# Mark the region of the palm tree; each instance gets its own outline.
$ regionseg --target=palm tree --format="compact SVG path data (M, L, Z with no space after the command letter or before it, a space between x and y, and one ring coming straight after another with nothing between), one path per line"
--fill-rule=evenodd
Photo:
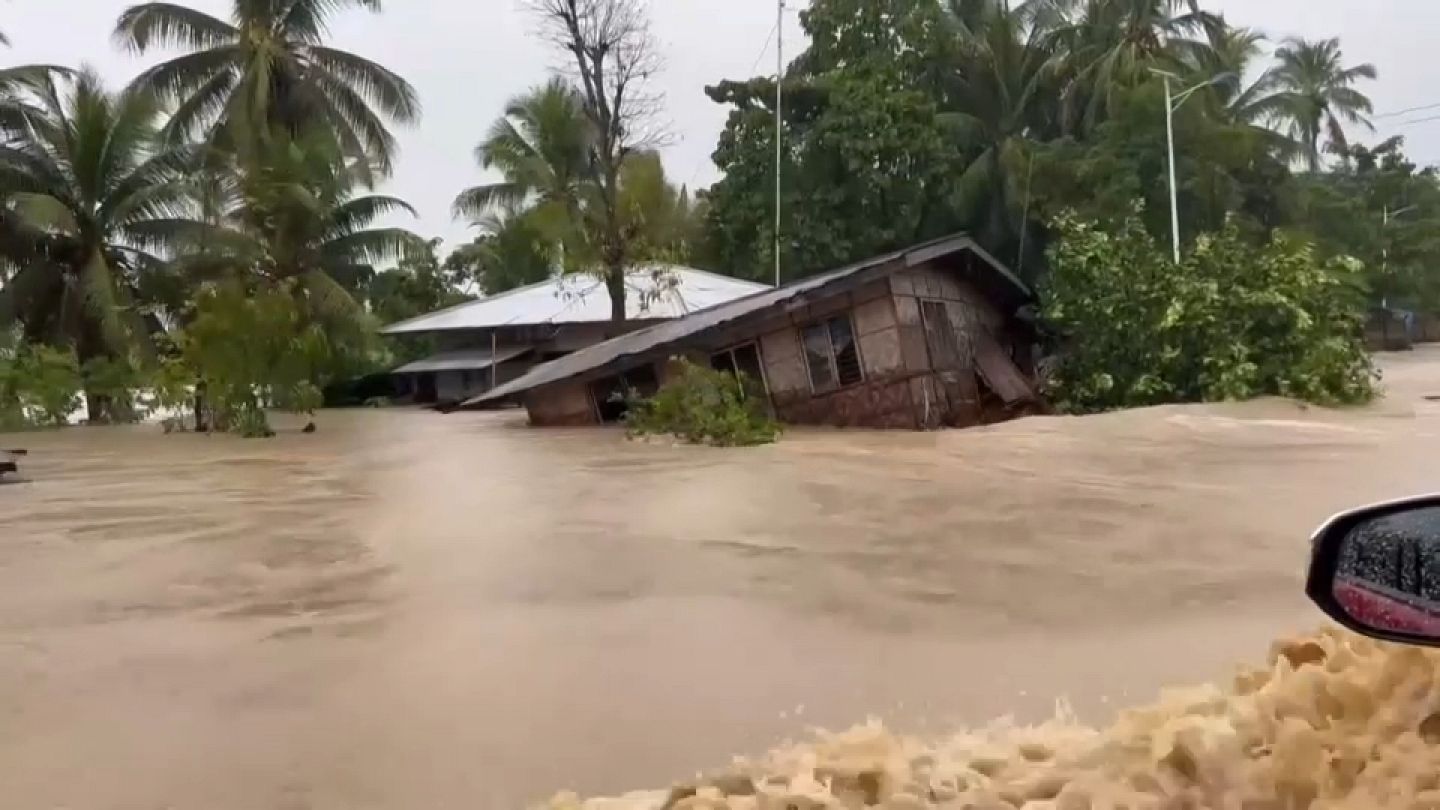
M493 295L523 286L544 281L554 274L556 245L536 218L534 211L524 211L511 207L488 212L475 223L482 233L474 241L457 249L446 262L454 270L464 269L464 274L475 279L484 295Z
M166 134L179 141L204 133L211 137L221 136L226 122L251 127L263 121L291 134L317 122L334 134L346 156L374 158L382 171L389 172L397 146L383 119L405 124L417 121L421 110L416 92L404 79L379 64L324 44L329 17L343 8L353 6L379 12L381 0L235 0L229 22L176 3L149 2L130 7L120 16L114 36L121 44L140 54L156 47L181 47L190 52L144 71L135 81L175 107Z
M1270 105L1274 119L1287 127L1289 131L1303 146L1306 163L1312 173L1321 169L1321 139L1327 135L1333 147L1343 149L1349 144L1344 131L1345 122L1373 129L1368 117L1374 111L1370 99L1354 87L1363 79L1375 80L1378 74L1374 66L1368 63L1346 68L1339 39L1312 41L1291 37L1276 52L1277 67L1272 71L1275 93Z
M293 286L305 300L308 314L316 320L330 322L353 321L361 312L355 299L373 275L375 265L424 247L424 241L407 229L374 226L379 219L398 212L415 217L415 209L396 197L368 193L369 167L339 162L322 135L307 139L266 143L260 153L243 155L234 162L251 167L241 172L234 165L213 184L203 205L192 202L197 210L209 208L209 216L194 216L187 222L184 238L191 251L176 264L189 275L199 279L238 277L257 284Z
M1210 31L1207 42L1181 44L1180 51L1187 80L1194 84L1213 82L1207 93L1215 102L1214 110L1217 117L1247 128L1278 158L1287 162L1293 161L1302 151L1300 144L1285 134L1270 128L1280 103L1276 94L1276 72L1274 68L1267 69L1247 84L1246 77L1252 75L1255 63L1263 54L1264 35L1252 29L1230 27L1222 18L1220 26Z
M589 194L592 129L579 93L563 79L556 78L510 101L503 116L495 122L474 153L481 168L499 170L502 181L470 188L457 195L453 208L456 217L478 222L487 214L520 206L531 206L542 209L541 218L571 242L579 235L582 202Z
M1113 108L1117 91L1149 79L1148 69L1155 66L1171 69L1179 67L1181 53L1202 47L1203 37L1224 24L1217 16L1200 8L1198 0L1047 0L1027 10L1050 23L1058 47L1069 55L1069 83L1066 93L1070 127L1091 127Z
M15 270L9 282L0 289L0 327L18 322L27 341L73 346L81 363L103 358L126 359L133 349L142 348L150 330L137 305L138 291L166 267L160 252L172 245L189 195L185 176L196 164L198 148L165 146L156 139L161 108L154 96L134 89L111 95L94 72L84 69L63 93L52 74L30 83L38 107L24 132L0 145L0 184L9 202L0 221L0 254ZM88 404L92 420L107 419L104 402L92 397Z
M1050 31L1035 21L1033 3L1012 8L1003 0L951 4L957 30L956 61L947 95L952 105L944 118L957 129L959 141L973 146L966 168L955 187L955 204L963 219L991 245L1013 243L1023 222L1024 168L1018 178L1012 174L1023 163L1028 169L1027 140L1055 126L1059 111L1057 103L1060 62Z

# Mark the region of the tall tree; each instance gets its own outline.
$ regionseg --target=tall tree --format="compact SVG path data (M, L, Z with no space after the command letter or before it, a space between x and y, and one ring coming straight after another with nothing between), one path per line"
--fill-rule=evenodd
M660 63L651 34L644 0L526 0L539 21L541 36L570 58L592 137L587 171L590 175L595 198L587 210L587 241L593 251L610 298L612 320L619 322L626 320L626 273L636 257L635 234L625 227L621 197L622 172L628 155L653 144L656 136L654 128L659 102L648 86Z
M1024 247L1018 244L1024 232L1033 162L1029 140L1054 134L1057 121L1062 55L1055 50L1055 41L1046 28L1034 22L1034 8L1012 8L1003 0L951 4L956 25L954 63L946 93L947 120L955 124L958 140L967 151L968 164L954 185L956 209L966 226L993 249L1023 265Z
M32 85L40 108L23 135L0 145L0 183L9 201L0 253L18 269L0 291L0 324L19 321L26 340L74 347L81 364L105 358L122 360L143 343L149 329L136 302L142 287L164 272L163 250L176 243L190 191L184 177L196 166L197 148L167 146L155 139L161 110L154 96L139 90L108 93L95 73L86 69L63 85L50 76ZM89 406L92 420L106 419L105 403L92 397Z
M291 282L304 292L314 316L327 317L355 312L354 296L362 291L380 262L398 259L423 246L423 241L407 229L374 226L381 217L397 213L415 216L413 208L398 198L370 193L368 170L358 163L343 164L329 151L330 143L319 135L307 140L264 143L259 153L241 155L236 162L253 168L232 172L233 181L219 185L217 199L206 203L216 208L210 222L189 224L186 234L197 251L181 260L194 273L250 276L262 283Z
M510 213L520 208L535 209L533 223L546 222L553 237L564 240L573 251L583 252L585 232L582 208L596 196L589 164L595 137L580 94L566 80L556 78L526 94L512 99L474 153L482 168L500 171L501 181L468 189L458 194L453 207L455 216L482 225L490 215Z
M785 278L800 278L855 259L959 228L954 206L957 171L964 166L970 147L942 114L940 90L952 65L945 53L950 46L942 8L930 0L818 0L800 16L812 46L786 70L781 265ZM713 101L734 107L712 158L724 177L705 195L708 251L721 271L761 281L773 278L775 234L775 81L769 77L723 82L705 90Z
M1327 136L1333 147L1343 150L1349 143L1343 125L1349 123L1372 129L1368 116L1373 113L1372 102L1355 86L1362 80L1375 80L1378 74L1376 68L1368 63L1346 68L1340 41L1336 39L1313 41L1291 37L1278 49L1275 56L1278 63L1272 74L1276 90L1271 107L1274 117L1289 129L1295 138L1303 145L1306 164L1312 173L1321 169L1321 140Z
M156 47L179 47L189 52L142 72L136 82L176 107L166 130L176 141L202 134L224 137L224 124L239 122L253 130L263 125L293 134L314 123L332 132L347 156L373 158L382 171L389 171L397 148L385 120L409 124L419 119L420 106L416 92L403 78L377 63L325 44L328 20L339 11L350 6L380 12L382 0L235 0L229 22L177 3L149 2L129 7L118 20L114 38L134 52L145 53Z
M490 212L474 223L482 232L474 241L455 250L447 260L446 265L452 275L464 275L474 279L485 295L493 295L523 286L544 281L553 276L558 256L551 228L541 223L540 213L534 209L522 210L511 207Z
M1181 52L1197 48L1206 34L1223 25L1217 16L1202 9L1198 0L1048 0L1046 18L1060 47L1068 54L1070 83L1065 96L1070 126L1085 128L1096 126L1114 106L1117 92L1149 79L1149 68L1177 69Z

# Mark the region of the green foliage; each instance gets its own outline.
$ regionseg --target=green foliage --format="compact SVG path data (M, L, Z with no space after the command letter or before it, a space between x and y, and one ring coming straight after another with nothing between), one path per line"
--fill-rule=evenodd
M927 0L894 0L878 3L855 0L821 0L801 15L813 45L785 76L787 100L784 121L784 177L782 267L785 278L800 278L849 261L955 229L958 225L951 196L965 156L955 148L955 130L943 119L935 74L944 63L940 7ZM746 82L723 82L705 91L714 101L734 107L713 158L724 177L706 193L706 251L725 273L753 279L773 278L775 225L774 174L774 80L757 79Z
M321 406L320 390L313 381L333 359L334 348L318 325L307 325L295 296L296 288L248 290L234 283L215 286L203 292L197 302L195 318L187 328L182 342L185 364L193 370L202 387L216 427L248 437L270 435L264 409L268 407L308 413Z
M142 416L137 407L134 394L142 385L142 374L128 358L96 357L84 363L80 368L84 388L90 407L89 419L95 423L119 423L134 422Z
M1353 145L1341 152L1342 164L1330 173L1300 177L1297 194L1300 226L1314 237L1327 254L1356 257L1365 263L1371 304L1440 312L1440 174L1433 166L1421 169L1403 155L1403 139L1393 138L1371 148Z
M40 345L31 345L24 348L14 356L11 377L15 398L25 419L33 424L43 426L62 426L68 424L69 418L80 407L80 394L82 382L79 364L73 351Z
M672 376L652 398L632 401L626 422L632 435L671 435L690 443L720 446L750 446L774 442L781 433L780 427L770 414L766 398L749 379L697 365L685 359L672 360Z
M1280 234L1259 247L1247 242L1233 225L1201 238L1179 267L1143 226L1137 213L1112 233L1067 214L1053 224L1060 238L1051 253L1043 316L1064 338L1062 357L1050 386L1053 399L1064 410L1083 412L1184 401L1216 401L1275 395L1326 404L1367 402L1374 394L1374 372L1360 340L1365 312L1356 264L1343 260L1321 260L1311 245Z

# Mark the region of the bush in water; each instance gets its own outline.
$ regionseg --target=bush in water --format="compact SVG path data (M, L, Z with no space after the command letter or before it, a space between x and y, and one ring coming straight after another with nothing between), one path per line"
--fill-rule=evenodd
M1177 267L1168 248L1154 242L1137 215L1110 231L1066 214L1053 223L1060 239L1050 252L1051 272L1044 290L1043 318L1064 337L1065 344L1049 385L1051 398L1062 409L1079 413L1175 402L1233 400L1273 394L1324 404L1362 403L1374 397L1376 374L1363 346L1364 298L1357 263L1349 260L1320 260L1310 244L1280 234L1259 246L1244 241L1234 226L1201 237Z
M248 437L272 436L265 414L266 406L307 413L321 406L320 390L310 381L331 356L331 347L319 325L307 324L292 292L285 289L249 290L235 283L210 288L197 299L196 316L180 339L184 362L201 382L214 427Z
M14 355L11 376L15 397L23 421L33 425L60 426L68 424L70 416L79 408L82 380L78 362L73 351L40 345L26 345Z
M780 434L780 426L770 415L766 399L749 378L702 367L682 358L672 361L673 376L652 398L632 400L626 422L632 435L672 435L690 443L720 446L750 446L774 442Z

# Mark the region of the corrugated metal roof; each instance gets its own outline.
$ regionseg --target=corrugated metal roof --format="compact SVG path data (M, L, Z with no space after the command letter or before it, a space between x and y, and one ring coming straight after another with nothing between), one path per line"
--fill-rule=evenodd
M595 277L568 275L498 294L391 325L382 332L390 335L493 328L508 326L594 322L608 322L611 316L609 295L602 282ZM639 267L630 273L627 280L627 313L630 320L673 319L767 289L765 285L680 266L655 264Z
M1029 301L1034 295L1027 286L966 235L948 237L879 256L842 268L761 292L676 320L661 323L602 342L536 367L523 376L464 403L462 407L482 404L581 375L628 357L645 354L770 307L782 304L868 270L903 260L908 267L943 256L968 250L980 257L996 274L1003 283L1015 291L1017 299Z
M493 355L489 349L477 349L446 351L396 368L392 373L396 374L423 373L445 371L464 371L483 370L519 357L531 351L530 347L501 349Z

